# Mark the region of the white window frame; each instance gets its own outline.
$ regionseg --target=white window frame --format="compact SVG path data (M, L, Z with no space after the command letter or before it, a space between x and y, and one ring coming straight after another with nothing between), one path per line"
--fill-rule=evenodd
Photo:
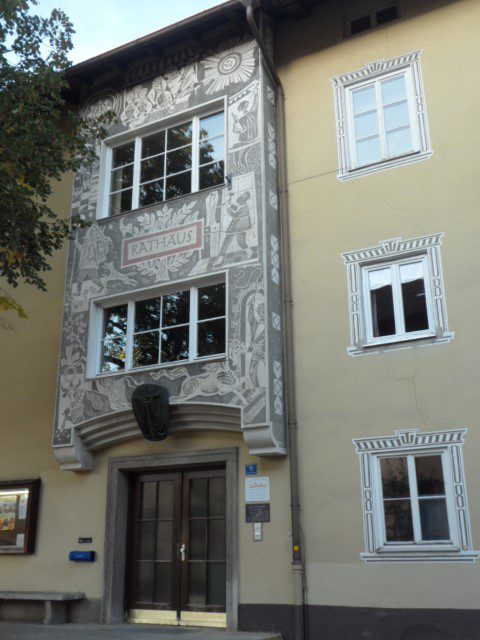
M420 61L422 51L417 51L393 59L381 60L367 64L361 69L335 77L331 79L334 91L335 111L339 167L338 180L344 181L398 166L417 162L430 158L433 153L431 146ZM380 96L380 82L400 75L405 77L412 144L412 150L398 156L388 156L385 143L385 135ZM354 128L353 103L353 91L373 84L376 88L376 98L382 159L372 163L361 165L357 164Z
M365 552L360 555L365 562L446 562L455 561L472 562L478 558L479 553L472 550L472 543L462 451L466 429L420 433L418 429L395 431L395 435L376 438L367 438L352 440L359 456L362 488L362 505L365 541ZM410 483L412 500L412 513L416 540L410 543L404 542L386 542L385 524L380 463L381 457L388 457L428 456L437 454L442 456L442 462L450 537L449 541L422 541L419 536L420 526L414 505L416 482ZM410 468L415 461L410 457L409 462ZM409 476L416 471L409 469Z
M347 271L350 329L350 345L346 351L351 357L391 349L411 347L415 344L422 346L451 342L455 334L449 330L441 257L441 247L444 233L435 234L404 240L398 238L382 241L376 246L341 254ZM392 336L373 337L371 308L370 303L370 290L368 284L368 272L381 267L419 261L423 261L426 302L429 325L428 330L416 332L401 331L403 320L397 325L397 333ZM394 298L400 294L398 286L393 288L395 309L400 309L402 305Z
M418 339L435 336L434 316L427 256L423 254L402 259L398 259L362 267L363 285L363 293L366 335L365 346L387 344L394 342ZM399 270L400 265L422 262L424 275L426 307L429 327L425 330L414 332L406 332L404 314L402 313L403 307ZM374 337L370 290L368 278L370 272L387 267L391 268L392 276L392 287L395 325L397 329L396 333L390 336Z
M362 10L355 11L354 13L350 13L345 16L345 37L354 37L362 35L378 27L383 27L400 18L400 14L398 4L396 0L391 0L381 3L373 4L369 4ZM397 11L397 17L387 22L380 25L377 24L377 12L391 7L395 7ZM356 20L366 16L370 16L371 24L370 28L352 35L351 30L351 23Z
M92 300L90 306L89 338L88 343L87 368L87 379L116 376L169 367L226 359L228 347L228 280L225 273L205 277L194 281L179 281L168 286L148 288L122 295ZM166 362L140 367L132 367L132 350L134 329L135 303L145 300L187 290L190 290L189 345L189 355L188 359L171 362ZM206 356L197 357L197 326L203 321L198 319L198 289L208 286L225 283L225 316L219 316L225 319L225 352ZM127 324L125 369L115 372L101 371L102 353L101 345L103 338L104 310L127 303Z
M134 131L124 132L112 136L102 141L100 155L100 185L97 206L97 219L114 218L145 207L161 206L180 197L186 197L199 191L199 147L200 143L199 134L199 123L201 119L223 112L224 116L224 176L226 180L228 159L227 148L227 112L224 100L202 105L202 108L182 112L159 122L138 127ZM184 124L192 120L192 189L190 193L163 200L157 203L139 206L139 197L141 154L141 139L172 127ZM134 152L132 198L132 209L116 214L109 214L110 181L113 153L114 148L130 142L134 142ZM225 183L205 188L208 189L223 187Z

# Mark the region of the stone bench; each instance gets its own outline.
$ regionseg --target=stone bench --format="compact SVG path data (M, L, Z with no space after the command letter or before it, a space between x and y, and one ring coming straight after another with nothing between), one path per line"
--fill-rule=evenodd
M67 610L69 602L83 600L86 594L82 593L54 592L30 592L8 591L0 591L0 601L45 601L45 609L44 624L65 624L67 621Z

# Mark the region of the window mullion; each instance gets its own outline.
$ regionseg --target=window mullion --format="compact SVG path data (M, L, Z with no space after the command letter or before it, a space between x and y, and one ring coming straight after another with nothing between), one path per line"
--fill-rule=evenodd
M381 80L377 80L375 83L375 90L377 109L377 118L380 138L381 152L382 159L386 159L387 157L386 132L385 131L384 119L383 104L381 90Z
M133 179L132 200L132 209L137 209L139 206L139 190L140 176L141 156L141 152L142 140L139 136L135 138L134 157Z
M405 332L405 323L400 276L399 264L397 263L392 265L392 282L395 322L396 335L403 335Z
M198 287L192 287L190 291L190 314L189 316L190 320L189 333L189 359L192 360L197 358L197 347L198 325Z
M199 190L199 163L200 129L200 119L198 116L194 116L192 123L192 181L191 185L193 193Z
M127 309L127 325L125 355L125 370L131 370L133 362L133 335L134 327L135 305L134 301L129 301Z
M415 457L412 455L408 455L407 459L409 482L411 500L412 516L414 536L415 542L421 542L422 538L420 516L418 493L415 464Z
M160 296L160 309L159 334L159 363L162 363L162 344L163 322L163 307L164 295Z

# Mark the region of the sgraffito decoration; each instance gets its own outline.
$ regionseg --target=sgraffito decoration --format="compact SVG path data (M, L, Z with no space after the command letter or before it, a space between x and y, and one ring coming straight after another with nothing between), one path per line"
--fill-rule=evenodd
M235 408L239 412L241 429L252 454L277 455L285 454L285 430L283 413L282 342L280 319L282 314L276 169L270 161L276 128L274 104L268 98L272 91L258 65L259 55L253 40L237 37L221 44L202 60L187 59L183 66L171 68L151 80L120 91L110 89L85 101L82 113L93 116L111 108L118 114L117 122L110 126L109 134L137 134L145 124L151 128L193 107L201 114L202 106L215 99L225 104L227 150L226 167L229 183L126 213L97 220L100 164L78 172L74 182L72 210L91 222L90 226L77 232L69 247L54 440L55 454L65 469L88 469L93 463L89 442L81 435L100 426L113 444L116 440L116 416L131 411L131 397L138 385L156 383L168 390L171 406L187 404ZM98 339L89 327L92 307L97 301L173 284L220 272L225 273L227 285L227 356L216 360L134 370L124 373L95 375L88 364L89 339Z

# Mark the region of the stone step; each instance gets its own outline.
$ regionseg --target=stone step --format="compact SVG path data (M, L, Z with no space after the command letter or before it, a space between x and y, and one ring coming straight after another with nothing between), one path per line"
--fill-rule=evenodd
M2 620L0 624L0 638L11 638L17 640L84 640L88 637L88 640L282 640L282 636L278 633L230 632L224 630L205 628L170 627L153 625L121 625L109 626L86 624L71 624L49 626L31 623L10 622Z

